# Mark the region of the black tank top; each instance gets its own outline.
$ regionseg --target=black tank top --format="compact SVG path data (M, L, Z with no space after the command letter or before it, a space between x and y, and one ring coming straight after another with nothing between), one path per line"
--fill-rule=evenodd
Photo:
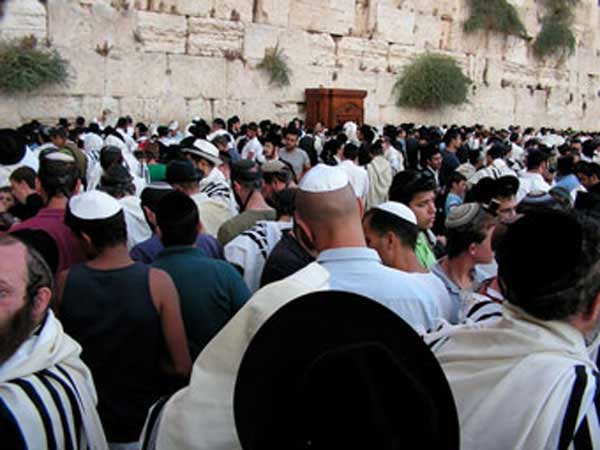
M98 410L108 441L118 443L138 441L149 408L162 394L159 361L163 340L160 317L152 301L149 284L149 268L141 263L136 263L125 268L112 270L95 270L83 264L72 266L66 281L60 312L60 318L66 332L80 343L83 349L81 357L91 370L98 395Z

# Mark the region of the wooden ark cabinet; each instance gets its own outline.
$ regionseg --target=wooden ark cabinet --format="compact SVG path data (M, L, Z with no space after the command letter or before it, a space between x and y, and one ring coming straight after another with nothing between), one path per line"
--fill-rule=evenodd
M331 89L321 88L319 89L306 89L305 93L307 102L306 115L306 125L311 128L318 122L323 123L325 127L332 129L339 124L343 124L351 120L361 126L364 122L364 100L367 95L366 91L342 89Z

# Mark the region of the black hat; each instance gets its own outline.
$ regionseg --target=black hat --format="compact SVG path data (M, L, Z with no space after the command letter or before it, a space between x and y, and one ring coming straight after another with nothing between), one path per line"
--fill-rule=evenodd
M472 201L484 204L489 204L492 199L499 197L507 197L516 195L519 189L520 183L517 177L508 175L495 179L489 177L483 178L472 188L469 194L469 200Z
M231 164L231 181L246 181L250 182L262 179L262 173L257 163L251 160L244 159L235 162Z
M202 173L197 170L190 161L184 160L174 160L167 165L166 172L166 181L169 183L177 183L196 182L202 179Z
M12 129L0 129L0 165L11 165L19 163L25 155L26 149L26 141L24 137L16 131Z
M342 449L459 448L459 431L457 414L449 385L437 360L415 331L398 316L387 308L371 300L354 294L330 291L310 294L299 298L283 306L259 329L246 350L239 369L234 394L234 417L240 442L244 450L267 449Z
M121 191L135 191L135 187L133 182L133 178L128 169L119 164L114 164L104 171L100 181L99 189L111 193L114 191L120 192Z
M141 193L140 198L142 207L148 207L151 211L156 212L159 202L164 196L168 194L174 190L168 183L164 182L156 182L146 186Z

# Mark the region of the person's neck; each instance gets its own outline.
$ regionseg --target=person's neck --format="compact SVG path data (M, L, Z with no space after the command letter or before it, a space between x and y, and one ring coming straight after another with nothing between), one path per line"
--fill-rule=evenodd
M471 289L473 281L471 275L472 270L476 266L473 260L467 253L454 258L445 258L441 264L444 271L453 282L462 289Z
M542 175L542 171L538 168L539 169L532 169L528 170L528 173Z
M272 210L272 208L268 205L263 196L259 191L252 191L249 198L247 198L246 211L251 210Z
M129 252L125 243L103 249L98 255L86 264L91 267L102 270L106 270L124 268L132 264L133 260L129 257Z
M54 209L60 209L65 210L67 206L68 202L68 198L63 196L54 196L48 200L47 207L47 208Z
M327 250L342 248L365 248L367 247L362 226L359 227L341 223L335 226L331 232L326 232L321 241L317 240L316 245L319 252Z
M419 262L413 249L401 248L396 251L394 260L393 267L399 270L409 273L428 273L428 270L424 268Z
M446 146L446 151L452 153L456 153L457 150L458 149L453 146L448 146L447 148Z

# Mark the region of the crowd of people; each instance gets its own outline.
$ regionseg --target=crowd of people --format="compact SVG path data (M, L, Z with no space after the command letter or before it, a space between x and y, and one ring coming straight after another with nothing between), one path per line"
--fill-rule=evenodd
M360 125L349 122L328 130L320 122L309 128L298 118L283 126L269 121L243 124L237 116L208 122L197 117L185 126L146 124L105 112L97 119L62 120L50 127L35 121L0 132L0 447L10 449L245 449L421 448L452 449L600 449L600 372L600 133L566 130L476 126Z

